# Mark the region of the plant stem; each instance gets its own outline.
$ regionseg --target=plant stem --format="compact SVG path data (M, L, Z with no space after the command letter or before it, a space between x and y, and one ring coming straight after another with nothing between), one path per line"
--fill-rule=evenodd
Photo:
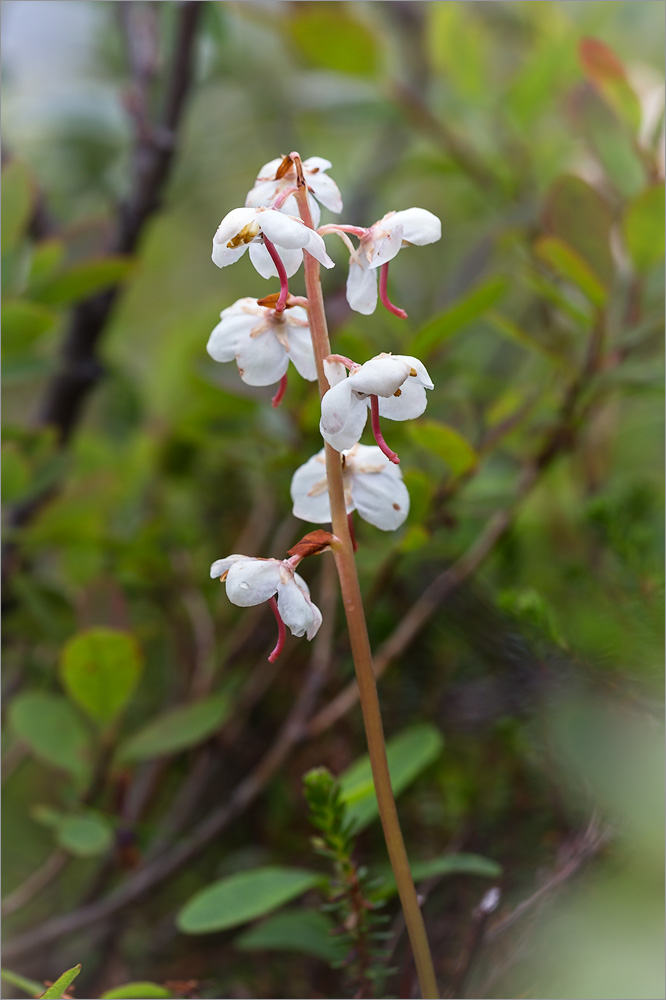
M410 869L391 786L382 722L367 628L346 511L340 454L326 443L325 448L327 476L333 531L341 543L334 551L355 668L374 783L385 840L400 899L413 952L422 996L428 1000L439 997L427 936ZM314 347L320 395L329 389L322 362L331 352L320 280L320 265L314 258L304 251L304 264L310 328ZM313 229L300 158L295 152L292 157L296 167L299 187L297 195L301 217L306 225Z

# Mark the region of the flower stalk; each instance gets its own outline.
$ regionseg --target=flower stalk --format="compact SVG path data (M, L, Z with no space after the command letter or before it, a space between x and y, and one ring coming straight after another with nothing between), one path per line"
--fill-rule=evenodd
M340 453L326 442L325 448L326 470L331 512L332 530L340 541L334 552L358 685L374 783L383 830L413 952L422 996L427 999L439 997L427 936L410 869L391 786L382 722L369 640L346 509ZM324 361L331 353L321 285L319 263L306 251L303 255L310 330L312 336L320 395L324 396L329 386L324 370ZM298 188L296 196L302 221L310 228L314 228L300 156L293 152L290 157L295 166Z

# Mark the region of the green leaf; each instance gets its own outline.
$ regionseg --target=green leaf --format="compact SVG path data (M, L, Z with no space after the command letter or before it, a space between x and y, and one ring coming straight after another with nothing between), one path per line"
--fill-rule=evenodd
M181 708L175 709L160 716L153 720L131 737L119 748L118 757L124 761L145 759L175 753L198 744L215 732L228 716L232 703L226 691Z
M70 697L95 721L104 726L114 721L124 708L136 688L142 668L142 655L134 638L128 633L105 628L93 628L77 634L64 646L61 659L61 678Z
M1 313L3 336L3 355L16 354L24 350L34 341L54 325L58 318L57 314L43 305L22 299L7 299L2 302Z
M648 188L628 205L623 222L623 230L628 251L637 270L644 271L655 265L664 258L665 248L664 220L665 206L664 185L660 184Z
M60 770L64 770L80 781L85 781L89 773L89 744L88 735L81 720L67 699L59 695L42 692L27 692L18 695L9 707L9 723L15 733L43 763Z
M23 235L27 227L34 200L34 190L30 172L26 166L17 160L12 160L2 169L1 178L1 231L2 251L5 252L15 246Z
M507 289L506 279L496 276L478 285L474 289L448 309L426 324L413 341L410 352L419 357L427 354L445 340L468 325L492 307L504 294Z
M347 16L341 6L332 11L319 7L292 14L287 24L293 43L310 64L317 67L354 75L373 76L377 70L378 51L374 35L363 23Z
M571 368L571 361L553 347L540 341L531 333L525 330L508 317L500 313L492 311L485 317L489 324L496 330L515 343L519 344L526 349L539 354L558 364Z
M29 286L33 290L46 280L61 264L65 254L65 245L61 240L49 239L36 244L33 248L29 276Z
M98 813L91 810L82 813L67 815L62 815L55 825L56 839L59 845L74 855L81 857L90 857L107 852L113 844L113 831L107 820Z
M462 853L446 855L426 861L415 862L411 866L412 875L415 882L424 880L433 876L465 874L489 878L499 878L502 873L502 867L494 861L480 855ZM385 877L385 882L379 889L377 894L381 897L388 897L393 895L398 891L392 872L388 872Z
M251 928L235 939L234 943L237 948L244 951L266 950L295 952L311 955L328 962L333 962L343 959L347 949L345 944L337 937L332 936L335 926L332 921L319 911L293 910L277 914L258 925Z
M234 927L263 915L285 904L322 881L322 875L304 870L273 866L266 866L223 878L195 894L178 914L177 923L180 930L189 934L203 934Z
M588 80L600 96L617 116L622 121L629 125L633 132L637 132L641 122L641 111L639 99L628 81L623 64L609 47L597 39L585 38L580 42L579 55L583 69Z
M41 996L42 1000L61 1000L63 994L77 977L81 971L81 965L79 964L61 975Z
M393 792L396 797L412 783L425 768L438 758L443 748L443 739L438 729L426 723L418 723L389 740L386 747ZM363 829L379 815L369 758L366 754L354 763L340 778L342 800L347 804L347 813L357 833Z
M0 978L13 985L18 987L28 994L28 996L33 997L37 996L42 992L44 988L43 984L22 976L7 969L0 969Z
M409 424L408 431L415 443L434 454L448 465L455 476L459 476L474 468L478 461L478 455L470 443L454 428L446 424L433 420L423 420Z
M3 499L5 503L14 502L26 494L30 481L30 468L24 457L17 448L14 442L2 446L2 459L1 468L2 490Z
M613 220L611 210L601 194L580 177L565 174L554 181L546 197L544 212L545 224L550 234L560 239L579 254L607 287L612 283L615 269L610 248L610 237Z
M50 304L61 305L79 301L120 283L128 277L134 264L133 258L122 256L111 256L92 260L87 260L73 265L40 286L37 296L40 301Z
M148 981L137 981L127 983L107 991L102 994L100 1000L167 1000L173 996L172 992L162 985Z
M595 306L602 306L606 298L606 291L597 276L579 254L560 239L553 237L542 237L535 242L535 251L538 257L550 266L556 273L575 284Z

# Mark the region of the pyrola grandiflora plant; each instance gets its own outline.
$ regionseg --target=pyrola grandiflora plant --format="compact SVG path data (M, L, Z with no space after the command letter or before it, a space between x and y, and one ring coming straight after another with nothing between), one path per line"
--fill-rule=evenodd
M347 296L351 308L365 315L374 312L378 300L395 315L407 317L387 296L388 263L405 247L433 243L441 238L441 222L422 207L389 212L369 227L338 223L320 224L320 204L337 214L343 210L340 192L328 172L332 163L318 156L302 161L297 152L271 161L262 167L243 206L229 211L214 235L212 259L219 268L232 264L248 250L254 267L263 278L279 277L280 293L241 299L224 309L208 341L208 353L219 362L236 361L241 379L251 386L277 385L272 406L279 405L287 389L289 361L304 379L317 380L322 399L320 429L325 447L295 472L291 487L294 515L306 521L331 524L331 532L317 530L309 533L284 559L259 559L236 554L214 561L210 575L225 582L228 599L242 608L269 602L278 624L278 641L269 658L274 661L283 649L286 631L312 639L321 625L322 615L310 598L308 586L295 569L306 556L330 550L336 562L358 684L381 820L410 938L423 998L438 996L429 947L401 833L391 787L369 641L354 558L353 512L383 531L396 530L408 516L409 496L398 467L400 459L385 442L379 419L408 420L423 414L433 384L424 365L415 357L387 353L359 362L331 352L320 282L320 266L334 267L323 238L334 234L343 240L350 254ZM304 265L306 297L291 295L288 281ZM375 445L359 444L369 416Z

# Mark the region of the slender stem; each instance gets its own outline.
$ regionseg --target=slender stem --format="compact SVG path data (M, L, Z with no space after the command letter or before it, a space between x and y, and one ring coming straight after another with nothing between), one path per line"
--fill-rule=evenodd
M347 518L349 532L353 550L355 553L358 549L358 546L355 535L353 517L353 511L348 513Z
M281 378L278 388L271 401L272 407L275 408L279 406L285 394L287 387L287 372Z
M380 266L379 289L379 296L382 303L388 311L401 318L407 318L406 311L396 306L389 300L387 292L387 284L389 264L388 261Z
M383 830L413 952L422 996L428 1000L439 996L425 928L410 869L391 786L378 696L373 668L372 656L346 511L340 454L326 443L325 454L333 533L341 540L334 552L355 667L374 783ZM304 255L305 280L309 306L309 317L321 396L329 389L322 362L331 353L320 281L319 263L306 251ZM292 154L299 180L298 202L303 223L313 228L299 155Z
M265 246L275 265L280 282L280 294L275 306L275 312L278 313L284 311L289 293L287 274L283 263L273 243L263 233L263 239Z
M370 395L371 417L371 425L374 437L380 449L392 463L399 464L400 460L397 454L391 450L385 441L381 429L379 421L379 404L377 395Z
M273 663L277 660L283 650L286 636L286 628L279 611L275 597L271 597L268 602L275 616L278 627L278 638L275 646L268 658L269 662Z

